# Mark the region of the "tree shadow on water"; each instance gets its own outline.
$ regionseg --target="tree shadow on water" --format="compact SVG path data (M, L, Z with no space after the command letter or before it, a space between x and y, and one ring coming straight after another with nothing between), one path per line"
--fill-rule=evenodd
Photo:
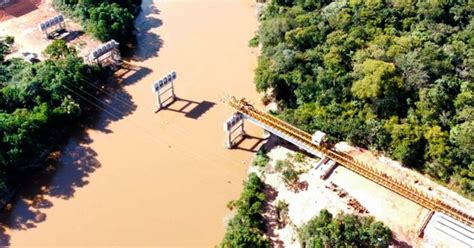
M207 112L215 106L215 102L206 101L206 100L199 102L191 100L184 99L182 98L176 97L174 98L170 98L169 97L170 101L164 100L163 102L164 106L163 109L165 110L172 111L185 114L183 116L194 119L198 119Z
M152 72L152 70L146 67L136 66L130 64L126 62L124 62L121 66L115 73L115 77L117 80L118 84L125 86L131 85L136 83Z
M142 8L141 12L135 21L136 37L133 46L134 46L132 58L137 61L144 61L151 58L158 56L158 53L164 43L160 36L154 33L152 29L160 27L163 23L157 16L161 13L156 7L153 2L153 0L143 0L141 7Z
M23 184L18 191L13 201L7 205L0 218L0 247L8 246L10 242L9 232L25 230L37 227L37 225L47 219L44 209L52 208L53 204L52 199L60 199L67 200L73 197L78 189L89 184L88 177L102 165L96 158L97 154L89 145L93 141L85 131L89 129L109 133L108 126L112 122L120 120L132 113L136 108L129 94L115 81L113 80L102 88L98 88L103 94L96 99L98 108L96 112L82 113L89 117L67 141L58 150L51 153L42 167L32 171L30 177L22 179Z
M121 120L135 111L137 107L133 100L131 95L123 88L124 85L120 79L110 78L107 84L98 90L98 93L102 95L94 100L97 108L97 111L87 114L88 118L85 124L85 128L88 128L106 133L112 133L112 130L108 129L108 125L112 122ZM144 73L150 73L152 70L146 69ZM139 76L143 77L144 75Z
M49 188L47 188L47 195L50 196L63 199L68 199L74 196L76 189L86 186L89 182L87 179L90 174L100 167L100 162L96 159L97 153L90 148L73 141L68 145L55 165L52 165L50 174L54 173L49 184Z
M9 245L9 237L6 233L5 229L16 230L25 230L35 228L37 224L46 220L47 216L42 210L53 207L53 203L50 201L52 198L69 199L73 197L77 189L83 187L89 183L88 176L101 166L96 158L96 154L91 148L87 147L83 140L74 137L71 138L62 151L52 153L46 162L45 166L36 173L32 173L32 176L25 180L29 185L23 185L17 194L12 204L8 204L0 219L0 246L4 246Z
M71 137L61 149L52 153L41 168L31 173L32 177L22 180L25 184L21 186L12 203L7 205L0 217L0 247L9 246L10 242L9 232L31 229L48 218L44 210L53 207L52 199L61 199L66 200L74 197L76 190L87 185L89 176L101 166L100 162L96 159L97 153L87 145L93 142L85 130L90 129L106 133L112 132L108 127L110 123L123 119L134 112L136 108L131 96L124 90L122 86L133 84L151 72L148 68L138 68L131 77L121 80L111 80L106 86L97 86L97 93L103 96L96 97L84 95L83 97L93 101L98 110L94 113L87 113L88 118L82 125L78 133ZM162 21L155 17L160 13L153 5L153 0L143 0L142 6L143 10L137 20L137 42L134 53L134 59L141 61L157 56L163 43L159 36L150 31L162 25Z
M10 237L6 232L6 231L5 227L0 225L0 247L5 247L10 245Z

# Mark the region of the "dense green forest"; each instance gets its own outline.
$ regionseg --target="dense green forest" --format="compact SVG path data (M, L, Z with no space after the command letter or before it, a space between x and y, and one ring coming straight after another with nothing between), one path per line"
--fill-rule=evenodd
M97 89L105 80L109 72L97 66L86 65L73 48L68 47L64 41L60 40L53 41L51 45L47 47L43 53L48 59L39 63L31 64L19 59L5 60L5 56L8 52L13 41L12 36L0 41L0 195L16 185L35 168L39 167L50 152L64 140L80 120L84 119L85 112L94 111L94 103L82 96L98 94ZM133 22L140 9L140 0L118 1L99 1L55 0L55 7L81 20L86 30L95 37L102 41L114 39L126 45L133 36Z
M133 36L133 21L135 16L139 13L141 0L127 0L123 1L119 0L54 0L55 7L80 20L81 20L85 30L93 36L101 41L105 42L114 39L123 45L130 41Z
M265 226L263 216L262 217L264 204L266 197L263 191L264 189L264 184L258 176L254 173L249 175L247 182L244 183L244 188L239 199L229 203L229 207L235 210L235 216L228 222L226 234L220 246L224 248L245 247L252 247L257 248L262 247L269 247L269 242L264 233L265 231Z
M327 210L323 209L318 216L316 216L300 228L299 233L300 241L303 247L311 248L324 247L388 247L392 238L392 234L390 229L383 225L383 223L376 221L371 217L362 217L355 215L339 215L334 218Z
M35 64L28 63L21 59L4 60L4 53L9 49L0 49L0 117L0 194L15 185L34 168L39 167L51 150L64 140L73 127L77 126L77 121L81 119L84 111L91 109L90 102L84 100L78 92L85 94L95 94L97 88L101 83L100 79L107 75L101 68L84 64L82 59L78 57L73 49L67 47L63 41L56 41L46 49L45 54L51 58ZM4 42L0 42L0 47L8 47Z
M281 117L307 131L321 130L331 135L332 141L346 140L357 145L384 152L405 165L426 173L448 184L470 198L474 197L474 83L474 1L469 1L363 0L272 0L261 16L262 21L258 33L250 44L260 44L262 48L255 79L258 91L264 92L267 100L276 99L283 110L279 113Z

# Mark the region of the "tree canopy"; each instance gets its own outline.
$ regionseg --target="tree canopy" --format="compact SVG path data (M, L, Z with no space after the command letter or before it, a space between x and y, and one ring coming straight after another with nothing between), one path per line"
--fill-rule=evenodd
M77 18L81 20L86 31L99 40L105 42L113 39L124 45L133 37L133 22L134 18L138 13L140 9L141 0L127 0L125 1L113 0L54 0L54 6Z
M42 165L45 158L60 142L66 138L71 130L83 117L84 112L95 109L95 103L83 95L94 97L98 94L97 90L107 74L105 69L94 66L84 64L82 59L78 57L75 49L69 46L62 40L55 40L42 52L47 60L34 64L30 64L18 58L4 60L14 41L13 37L6 36L0 40L0 193L14 186L31 173L32 169ZM127 45L133 35L133 22L140 9L141 0L54 0L54 6L81 21L86 30L101 41L116 40L123 46Z
M388 247L392 237L391 229L389 229L380 222L376 221L371 217L362 217L355 215L339 215L335 218L324 208L320 213L299 229L299 237L303 247L313 248L320 247Z
M56 60L59 59L64 58L70 55L76 55L76 50L72 47L68 47L65 41L63 40L54 40L43 52L43 54L52 60Z
M262 15L262 23L252 44L259 42L262 48L256 71L255 81L257 89L278 102L282 110L279 116L310 132L321 130L331 135L332 141L347 140L357 145L385 152L405 165L422 171L448 184L470 197L474 197L473 110L474 46L474 5L472 1L461 0L457 1L345 0L272 0Z
M106 41L112 39L122 42L127 41L133 27L133 22L134 16L126 9L121 7L116 3L110 4L106 4L104 3L95 8L91 8L89 12L89 19L87 23L87 29L93 36L102 41Z
M52 58L42 62L30 64L20 59L12 59L0 62L0 192L15 184L30 172L32 168L39 166L53 148L57 147L58 143L66 137L68 132L82 116L83 110L91 107L90 102L85 100L81 96L85 94L95 94L96 90L100 81L91 79L102 78L102 69L97 66L92 66L84 64L81 58L78 58L73 50L61 42L53 42L44 52Z
M0 39L0 62L2 62L3 61L6 54L10 51L10 47L14 42L14 38L10 36L3 37L5 38Z
M263 205L266 199L264 192L264 184L258 176L254 173L249 175L247 182L244 183L244 188L239 199L229 203L229 207L235 210L235 215L228 223L226 233L220 247L228 248L241 247L253 247L257 248L262 247L269 247L269 242L264 233L265 227L263 216Z

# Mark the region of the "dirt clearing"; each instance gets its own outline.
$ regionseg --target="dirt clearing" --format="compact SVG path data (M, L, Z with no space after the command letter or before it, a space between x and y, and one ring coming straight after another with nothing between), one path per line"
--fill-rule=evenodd
M52 41L45 38L38 27L39 23L57 15L61 14L51 7L51 0L36 1L24 0L16 0L3 10L0 10L0 17L3 16L0 20L0 36L10 35L15 37L15 42L12 53L7 56L7 59L13 57L23 57L25 53L33 53L42 58L41 53ZM85 55L102 43L85 35L80 24L70 19L66 18L66 26L67 32L62 37L69 45L75 47L81 57Z

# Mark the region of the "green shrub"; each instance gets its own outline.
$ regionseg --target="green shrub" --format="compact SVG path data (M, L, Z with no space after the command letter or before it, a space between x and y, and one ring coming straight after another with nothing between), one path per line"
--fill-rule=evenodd
M299 152L297 152L294 157L295 162L299 163L303 163L305 160L305 155Z
M254 166L263 168L264 167L269 163L270 159L264 151L260 150L258 151L253 163Z
M90 109L94 106L77 93L77 89L81 89L82 94L96 95L96 88L92 84L88 78L102 78L102 70L98 67L84 64L81 58L72 53L59 41L53 43L54 51L55 60L48 60L33 64L29 64L19 59L12 59L0 63L0 132L1 136L0 143L0 184L3 188L15 185L26 176L33 172L37 165L41 165L46 156L63 141L82 118L83 109Z
M236 211L235 216L229 221L224 238L219 247L231 248L238 247L269 247L269 241L265 234L265 227L264 220L262 215L263 211L263 205L266 199L264 192L264 184L256 174L252 173L244 184L244 188L239 199L230 203L229 206Z
M257 34L256 36L255 36L250 40L249 41L249 47L256 48L254 47L258 47L259 42L259 38Z
M291 167L288 167L282 171L282 177L283 181L288 187L292 187L293 186L297 183L299 178L298 173L295 169Z
M276 211L277 217L280 223L284 225L289 217L288 214L289 208L289 204L286 202L282 200L279 200L276 205Z
M132 33L133 29L133 23L134 17L127 9L120 7L117 3L109 4L104 3L97 7L93 7L89 9L89 18L86 24L86 30L99 40L104 42L113 39L121 43L126 42L129 38Z
M43 53L46 56L50 59L57 60L57 59L64 58L71 55L75 55L77 54L76 50L72 47L68 47L65 41L63 40L54 40L51 44L47 46Z
M299 229L299 235L300 241L303 247L313 248L318 247L388 247L390 241L392 237L392 233L390 229L383 225L383 223L376 221L371 217L362 217L355 215L340 215L335 218L326 210L324 209L320 211L319 216L315 217L305 224Z
M290 167L292 167L292 164L287 160L277 160L275 164L275 169L277 172L281 172L287 168Z
M133 24L135 16L139 13L141 0L128 0L124 1L114 0L54 0L53 6L70 16L81 21L86 31L96 38L103 42L113 39L119 42L122 48L130 42L133 36Z

